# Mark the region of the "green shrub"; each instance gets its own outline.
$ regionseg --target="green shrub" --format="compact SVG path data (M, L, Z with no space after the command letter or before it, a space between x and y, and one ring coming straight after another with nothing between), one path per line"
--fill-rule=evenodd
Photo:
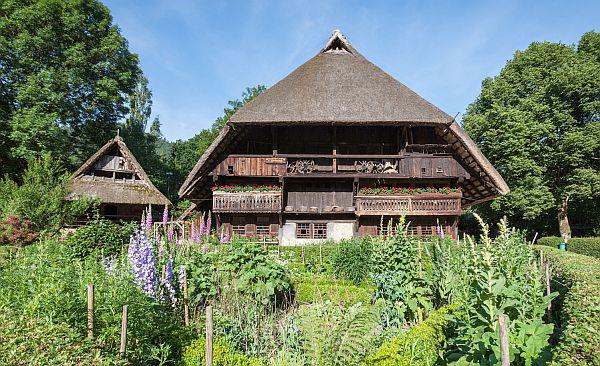
M281 246L275 251L272 252L276 254L281 258L289 260L288 267L291 269L297 269L302 272L315 273L326 273L331 272L332 266L332 254L338 244L327 243L319 245L319 244L299 246Z
M11 245L18 248L32 243L36 239L38 235L32 228L32 222L28 220L24 220L18 216L14 215L9 215L5 221L0 221L0 245Z
M567 251L594 257L600 260L600 237L589 237L585 238L570 238L566 246ZM537 242L538 245L551 246L549 247L557 248L559 243L563 241L561 237L541 237Z
M537 250L543 251L545 257L549 260L552 274L552 288L559 290L560 296L553 303L557 310L553 313L556 325L555 333L558 343L553 349L553 365L600 365L600 303L600 260L591 257L536 245Z
M317 303L324 302L328 300L336 304L350 305L358 302L367 303L371 302L374 287L367 285L356 285L349 281L345 280L337 280L329 278L325 278L316 276L304 276L293 280L294 287L296 294L295 300L299 303Z
M432 312L426 320L419 324L410 328L408 331L397 336L387 339L383 343L367 361L367 365L372 366L428 366L436 364L445 342L445 331L450 323L445 317L454 307L450 306L446 306Z
M266 365L260 359L249 357L235 350L230 343L217 339L215 339L213 343L213 365L218 366L261 366ZM205 339L197 339L184 349L181 364L185 366L192 366L205 365L206 363L205 355L206 351L206 344Z
M82 258L97 250L101 250L104 256L108 256L118 253L124 245L128 243L131 235L133 235L136 225L135 223L115 223L107 219L96 218L85 225L76 229L66 240L66 244L73 255Z
M0 180L0 220L12 215L16 215L32 222L32 226L35 231L40 231L48 229L55 230L61 227L64 223L68 223L80 216L92 207L97 202L87 198L74 201L66 201L70 176L57 162L48 155L43 158L30 160L28 167L23 174L20 185L6 176Z
M356 284L364 282L368 279L371 269L372 244L370 238L366 238L346 240L341 241L334 249L332 253L332 258L333 272L338 276L349 280Z

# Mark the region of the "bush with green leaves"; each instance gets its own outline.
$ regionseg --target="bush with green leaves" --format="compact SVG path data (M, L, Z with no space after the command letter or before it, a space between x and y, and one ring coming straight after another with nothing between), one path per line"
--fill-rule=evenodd
M594 257L600 260L600 237L590 237L580 238L578 237L569 239L566 246L566 250L572 252L589 256ZM543 237L537 240L537 244L557 248L559 244L565 240L559 237Z
M535 248L540 251L549 262L551 269L552 278L551 287L559 292L559 297L553 301L553 316L556 326L554 336L557 343L552 350L552 365L600 365L600 319L598 315L600 311L600 260L591 257L541 246Z
M69 235L65 242L73 256L81 258L85 257L93 252L98 252L103 254L103 256L110 256L118 253L129 241L134 232L137 225L136 223L116 223L107 219L95 218L83 226L76 229L73 233Z
M216 366L267 366L260 359L249 357L239 351L235 350L232 344L228 342L219 339L215 339L213 343L213 364ZM184 349L181 361L181 365L186 366L191 366L206 365L206 342L204 338L194 340L191 344Z
M386 339L382 344L367 360L367 365L372 366L431 366L437 364L440 354L443 350L445 343L446 337L445 333L451 324L445 315L451 312L454 306L446 306L432 312L426 320L410 328L404 332L396 336Z
M40 159L30 159L27 168L24 172L19 183L12 180L7 176L0 180L0 220L12 215L16 215L23 219L31 221L33 230L38 232L44 230L58 230L63 224L71 222L94 206L97 202L88 198L84 198L73 201L66 201L70 176L57 162L48 155Z
M295 301L301 304L329 302L348 306L358 302L367 303L371 302L375 287L365 284L356 285L347 280L342 280L334 279L328 276L304 275L305 276L295 278L292 280L295 292Z
M370 237L365 237L360 239L342 240L334 249L332 253L332 263L333 271L337 276L351 281L357 285L368 280L371 270L372 243Z
M297 270L304 273L329 273L332 271L333 263L333 254L336 250L337 244L331 243L327 243L323 244L306 245L290 246L282 246L277 248L277 250L271 250L271 252L287 262L287 267L291 270Z
M436 272L442 282L447 282L445 289L437 296L445 296L446 300L458 303L460 307L454 314L455 332L448 341L450 345L447 355L448 361L457 361L461 364L494 364L500 362L499 323L499 314L506 314L509 319L509 336L511 364L520 365L541 364L549 358L549 338L553 328L552 324L544 323L543 318L549 303L556 295L545 296L545 287L532 249L522 233L508 227L505 220L499 224L499 235L493 239L489 237L489 227L477 217L480 221L483 233L479 240L468 237L460 243L443 241L434 246L433 266L439 268Z

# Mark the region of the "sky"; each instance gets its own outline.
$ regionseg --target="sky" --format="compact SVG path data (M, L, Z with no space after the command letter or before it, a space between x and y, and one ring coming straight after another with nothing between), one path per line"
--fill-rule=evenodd
M395 78L452 116L463 113L480 93L482 79L497 75L516 50L524 50L533 41L549 41L575 45L583 33L592 30L600 31L600 1L392 1L251 1L135 0L103 0L129 43L131 50L139 55L141 67L148 78L153 94L153 116L160 116L163 135L170 141L190 138L221 116L228 100L239 99L246 87L262 84L270 87L320 51L335 28L339 29L361 54Z

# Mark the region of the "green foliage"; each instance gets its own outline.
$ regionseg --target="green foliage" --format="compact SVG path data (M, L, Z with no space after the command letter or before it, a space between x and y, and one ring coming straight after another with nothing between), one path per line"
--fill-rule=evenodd
M30 324L26 321L1 330L21 335L13 345L21 349L29 349L37 343L50 345L50 349L38 348L35 353L39 359L65 357L55 352L64 347L65 353L82 344L91 352L87 355L72 352L73 359L80 357L91 357L95 354L86 343L82 343L86 336L86 284L93 283L95 287L95 314L94 329L96 340L95 346L104 354L118 355L120 340L121 308L125 304L129 304L128 327L128 360L135 365L156 365L156 358L178 359L180 351L189 335L170 314L171 310L147 297L138 287L132 285L132 280L126 270L118 275L107 275L100 261L92 255L84 261L74 259L66 246L50 241L45 242L20 249L15 258L0 268L0 312L27 319L40 319ZM60 340L46 340L43 336L55 330L57 335L64 334L67 338ZM121 258L117 265L123 267L127 258ZM1 333L0 338L10 338L10 334ZM35 335L33 340L29 341L30 334Z
M7 121L6 126L1 126L9 150L3 152L0 174L19 172L27 159L51 153L55 160L66 162L70 169L78 166L110 138L114 136L118 119L126 113L126 95L132 92L139 70L137 56L129 51L127 41L122 37L107 8L98 1L64 1L60 0L20 1L8 0L0 3L0 90L0 120Z
M289 269L302 272L318 274L319 273L329 273L332 271L333 261L333 253L336 249L337 244L331 243L322 244L293 246L282 246L277 248L277 251L273 250L271 252L279 257L286 262Z
M349 280L356 284L364 282L367 280L371 271L370 265L372 252L372 244L370 238L366 237L361 239L343 240L335 248L332 254L332 258L333 272L338 276Z
M68 236L65 243L67 245L73 256L82 258L87 256L93 252L101 253L105 256L111 256L117 254L129 241L130 237L134 232L137 226L137 223L115 223L109 220L99 218L95 218L84 226L77 228L74 233Z
M488 226L481 221L483 234L478 242L468 236L460 245L444 242L434 246L434 267L441 262L441 271L453 272L447 275L443 274L442 279L452 280L447 292L438 293L462 306L455 314L456 332L448 342L452 345L447 359L461 363L492 364L499 363L500 357L498 322L500 314L505 313L509 318L509 336L511 364L520 365L543 364L549 356L549 337L554 327L541 321L549 303L556 295L545 296L541 273L535 265L536 261L532 250L522 233L507 227L505 220L499 224L499 235L492 240L488 235ZM449 255L455 258L450 260L440 258Z
M217 275L223 291L233 291L245 294L251 294L257 298L265 305L271 301L277 299L281 300L291 291L291 285L285 269L283 266L269 258L267 251L257 244L234 240L231 244L223 247L216 255L218 256Z
M22 219L18 216L14 215L10 215L6 220L0 222L0 245L11 245L18 248L32 243L37 238L38 234L32 230L32 221Z
M596 237L584 238L578 238L569 238L566 248L568 251L593 257L600 259L600 238ZM537 240L537 244L557 248L559 243L563 242L563 239L559 237L543 237Z
M490 204L479 209L495 221L506 214L511 222L522 227L534 228L541 232L556 232L555 216L560 206L568 210L568 214L577 219L579 225L598 225L600 194L600 160L593 158L600 153L600 101L597 94L600 87L599 32L590 32L583 35L577 48L558 43L544 42L533 42L525 51L517 51L497 76L483 80L481 93L474 103L470 105L463 119L465 129L504 178L511 189L510 194L499 198Z
M349 281L332 279L325 276L306 275L293 280L295 294L295 301L301 304L330 302L334 304L339 304L349 306L358 302L365 303L370 303L375 288L364 284L356 285Z
M16 215L24 219L31 221L33 230L40 231L45 229L56 230L64 224L70 222L90 209L96 203L90 199L82 199L74 201L64 201L68 191L69 176L62 168L58 162L47 155L40 159L31 159L27 168L23 174L21 185L6 176L0 180L0 218L5 218L11 215Z
M373 283L377 288L374 297L380 299L384 299L385 309L383 313L383 323L386 329L401 327L407 322L423 319L425 313L431 310L433 306L433 301L430 280L424 266L428 261L425 257L424 253L425 244L419 239L407 234L408 224L402 219L396 228L396 235L369 237L373 249L372 262L372 275Z
M213 343L213 365L218 366L261 366L265 365L262 361L256 358L249 357L235 350L231 344L225 341L216 338ZM187 366L192 366L205 365L206 363L205 355L206 349L206 344L205 339L196 339L188 346L184 350L181 362L182 365Z
M600 318L597 314L600 310L600 260L591 257L559 250L543 246L537 246L536 249L544 252L544 257L548 259L551 267L552 279L551 287L559 291L560 295L558 299L553 302L556 327L554 335L559 343L552 350L553 355L552 360L552 365L600 365Z
M436 364L445 344L446 337L444 332L451 324L445 316L455 307L450 306L446 306L432 312L426 320L408 329L407 331L396 336L385 340L381 346L368 358L367 365L372 366L407 366L411 365L420 366L430 366Z
M365 305L358 303L347 308L328 303L317 304L301 306L298 312L298 320L303 340L302 345L306 356L309 360L308 365L322 366L339 365L358 365L363 363L370 349L372 349L378 324L379 312L378 305Z

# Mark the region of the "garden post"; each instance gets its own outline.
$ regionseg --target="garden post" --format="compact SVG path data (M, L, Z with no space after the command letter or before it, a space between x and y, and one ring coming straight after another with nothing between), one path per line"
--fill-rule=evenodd
M127 317L128 305L123 305L122 314L122 326L121 333L120 354L123 359L124 358L126 357L126 353L127 333Z
M549 263L547 259L544 263L545 269L545 273L546 291L546 295L549 296L551 292L550 279ZM552 313L551 304L551 300L548 304L547 313L548 321L550 321Z
M93 338L94 316L94 284L88 284L87 287L87 334L89 339Z
M509 366L510 364L509 346L508 333L508 316L505 314L500 314L499 319L499 330L500 340L501 362L501 366Z
M183 294L184 298L184 322L185 326L189 326L189 303L188 296L187 275L187 271L184 271L184 275L183 284L184 290Z
M205 351L206 359L206 366L212 366L213 364L213 309L210 305L206 307L206 353Z

